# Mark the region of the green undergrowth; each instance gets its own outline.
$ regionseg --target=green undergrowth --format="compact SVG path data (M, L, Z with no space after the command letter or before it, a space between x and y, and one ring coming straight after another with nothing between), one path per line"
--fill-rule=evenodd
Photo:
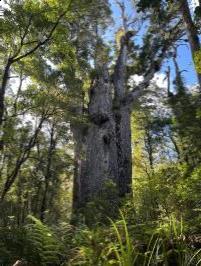
M147 223L136 224L126 220L125 215L122 210L117 221L108 218L109 223L105 225L98 224L90 228L84 224L79 224L78 226L74 226L64 223L50 228L35 217L29 215L26 225L19 227L13 227L11 224L5 228L0 227L0 265L12 265L17 259L24 260L29 266L54 266L61 265L66 266L70 265L75 266L83 265L88 266L105 266L109 265L124 266L153 266L151 265L166 266L192 266L201 265L201 249L196 245L200 242L193 242L193 234L186 223L182 218L177 219L173 214L163 219Z
M110 265L131 266L140 265L144 266L155 265L176 265L180 266L195 265L201 265L201 250L193 246L193 245L188 238L186 229L182 219L177 220L173 215L163 221L150 224L144 224L132 225L127 223L123 214L121 212L121 219L115 222L110 219L111 225L109 228L102 227L98 227L92 230L86 228L80 231L75 239L77 246L73 252L68 265L96 265L105 266Z

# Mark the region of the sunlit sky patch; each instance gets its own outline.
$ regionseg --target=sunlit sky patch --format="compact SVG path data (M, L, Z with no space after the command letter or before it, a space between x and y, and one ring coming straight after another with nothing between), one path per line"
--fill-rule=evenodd
M195 85L197 82L197 80L192 59L189 45L186 42L178 47L178 54L177 58L181 71L184 71L184 80L188 86ZM115 26L110 30L108 30L107 35L108 39L114 39L114 35L115 33L121 25L120 11L117 4L116 5L116 0L110 0L110 2L113 14L113 18L115 23ZM164 73L167 69L168 65L172 66L171 67L171 78L173 81L174 77L174 66L171 61L169 61L164 64L162 69L161 72ZM133 9L132 4L132 0L126 0L125 2L127 7L127 11L129 15L132 15ZM191 4L191 9L193 13L193 11L198 4L199 6L198 0L192 0L188 2ZM140 40L142 36L139 32L138 37ZM138 40L134 40L137 41L138 43Z

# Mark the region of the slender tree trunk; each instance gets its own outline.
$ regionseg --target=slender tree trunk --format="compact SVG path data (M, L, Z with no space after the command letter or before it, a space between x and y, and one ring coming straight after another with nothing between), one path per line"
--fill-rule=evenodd
M40 217L41 221L44 221L45 217L45 213L47 208L47 202L48 194L49 184L51 177L52 173L51 169L53 156L55 149L56 143L54 137L54 125L52 125L50 136L50 142L48 150L47 158L47 162L45 174L45 181L43 194L42 199L40 214Z
M43 222L45 218L45 213L47 209L47 200L49 185L49 179L48 181L49 176L47 177L46 175L45 179L45 183L42 197L42 201L40 211L40 220Z
M10 69L12 62L13 61L9 58L7 62L6 66L4 70L3 79L2 77L2 82L0 90L0 126L2 125L3 121L4 112L5 106L5 93L8 82L9 77Z
M45 119L46 118L42 117L39 124L34 133L32 137L31 137L27 146L22 152L17 159L16 162L15 166L12 172L8 176L3 188L0 199L0 203L2 203L3 202L6 195L12 186L16 179L22 166L27 160L29 157L30 153L32 149L35 145L38 135L42 127L43 123Z
M199 51L201 47L198 35L198 32L192 18L190 11L189 5L187 0L179 0L180 2L180 10L184 21L186 26L186 29L190 45L191 49L192 57L194 61L194 56L195 52ZM197 76L200 88L201 91L201 74L197 72Z
M145 148L148 155L149 165L151 170L153 171L154 169L154 163L153 148L154 148L153 146L151 133L149 127L145 130L145 139L144 137Z
M180 161L181 157L181 154L179 146L178 146L176 141L173 135L170 133L169 135L170 139L172 142L174 146L175 152L176 150L178 160Z
M81 189L83 185L82 185L84 178L85 173L86 157L86 140L88 132L88 124L84 122L83 123L78 120L71 121L71 130L73 134L74 142L74 166L73 187L72 212L72 222L74 222L74 218L76 218L77 211L83 206ZM84 113L84 95L81 89L75 105L72 106L72 112L78 117L83 117Z
M85 125L80 125L76 124L71 124L71 129L73 133L74 141L74 170L73 191L73 195L72 208L73 212L81 208L83 204L82 199L82 192L81 194L82 183L84 179L85 168L86 162L86 144L87 128L89 128Z

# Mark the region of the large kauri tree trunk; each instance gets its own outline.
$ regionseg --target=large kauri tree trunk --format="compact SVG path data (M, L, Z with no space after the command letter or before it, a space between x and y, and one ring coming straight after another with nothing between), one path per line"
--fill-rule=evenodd
M117 147L118 169L118 177L119 197L123 197L131 191L132 179L132 163L131 142L131 112L129 107L125 105L126 106L123 105L118 108L115 113L116 123L116 131Z
M92 199L95 195L99 196L104 190L107 183L111 181L115 184L119 183L118 182L118 169L117 152L116 141L115 122L112 110L112 88L109 77L106 65L100 72L94 83L94 85L90 92L89 115L90 122L91 124L89 128L88 133L86 147L86 171L84 179L84 189L82 192L85 196L85 201Z
M75 160L73 198L73 213L77 213L80 208L86 207L88 202L103 198L107 184L114 184L117 193L113 197L114 202L119 203L119 197L123 197L131 191L132 177L131 133L131 106L126 102L127 90L127 79L126 68L128 49L129 38L133 35L130 32L121 39L121 45L113 76L113 83L109 77L107 65L97 67L97 76L90 91L89 97L88 114L88 123L84 128L80 125L71 125L72 130L75 142L75 148L74 150Z
M98 69L98 74L90 91L89 96L90 99L88 107L88 122L86 125L77 123L72 123L71 126L74 138L74 175L73 198L73 217L79 209L86 207L88 203L94 200L102 198L108 183L112 183L116 188L118 185L118 169L116 131L115 121L113 111L112 87L109 76L107 67L105 66ZM80 114L80 110L78 110L79 116Z
M124 197L128 193L131 191L132 179L132 164L131 141L131 106L126 102L127 90L127 75L126 70L127 64L128 50L129 40L133 33L128 31L121 39L121 46L115 68L114 73L113 79L115 94L114 103L114 107L116 128L117 150L119 174L118 178L119 186L119 193L120 197Z

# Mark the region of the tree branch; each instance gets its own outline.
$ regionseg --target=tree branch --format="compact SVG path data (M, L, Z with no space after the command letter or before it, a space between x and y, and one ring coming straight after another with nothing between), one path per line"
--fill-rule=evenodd
M45 44L49 41L51 40L52 36L60 22L60 20L64 17L68 10L64 12L59 16L59 17L52 28L45 40L41 41L38 42L37 45L30 50L24 54L20 55L22 56L15 57L13 58L13 62L15 62L19 61L24 58L32 54L33 53L39 48ZM70 2L71 4L72 0Z

